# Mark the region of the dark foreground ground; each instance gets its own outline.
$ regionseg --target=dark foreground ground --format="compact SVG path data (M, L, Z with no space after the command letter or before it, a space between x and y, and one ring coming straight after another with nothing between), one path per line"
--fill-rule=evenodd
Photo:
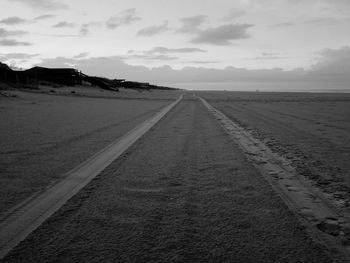
M281 92L277 93L259 92L222 92L199 92L199 94L228 117L247 129L251 131L252 135L265 143L274 151L288 159L300 174L313 181L315 185L333 197L341 209L350 212L350 178L349 174L350 168L350 93L287 93Z
M9 262L204 262L332 262L329 251L313 242L295 217L248 161L238 147L225 133L200 102L188 95L186 100L182 102L121 158L114 162L96 179L74 197L61 209L8 255L4 261Z
M130 95L127 100L114 97L102 97L105 93L93 88L83 90L85 93L75 88L76 94L64 93L64 90L73 88L61 88L53 94L49 93L38 93L19 91L9 91L17 97L0 97L0 217L11 208L36 193L41 191L57 180L64 178L66 173L88 158L150 117L180 95L169 92L147 92L125 91L117 93L126 97ZM138 94L138 98L131 97L136 93Z

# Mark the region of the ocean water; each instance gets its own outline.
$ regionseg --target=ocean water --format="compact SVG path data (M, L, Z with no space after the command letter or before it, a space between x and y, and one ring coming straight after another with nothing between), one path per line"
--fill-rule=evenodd
M288 92L325 92L346 93L350 93L350 83L344 82L323 82L309 81L301 82L303 81L294 82L288 81L290 82L258 82L241 81L237 82L202 82L180 83L170 83L165 85L177 88L192 90L216 90L239 91L245 91Z

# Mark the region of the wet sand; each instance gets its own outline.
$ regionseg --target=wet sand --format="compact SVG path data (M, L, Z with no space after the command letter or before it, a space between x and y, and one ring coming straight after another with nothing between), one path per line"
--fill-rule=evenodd
M148 93L145 99L135 99L113 99L89 97L67 96L61 96L15 91L10 92L18 97L10 98L0 98L0 168L0 214L2 215L11 208L35 193L43 190L51 184L64 177L66 172L73 168L104 147L173 101L173 95L169 92L167 98L163 92L161 100L156 96L152 97Z
M187 97L187 101L182 102L124 155L113 163L85 188L74 197L61 209L8 255L5 262L53 262L82 261L89 262L108 261L131 262L291 262L332 262L332 257L327 249L310 238L305 229L263 178L247 159L237 145L232 141L199 101Z

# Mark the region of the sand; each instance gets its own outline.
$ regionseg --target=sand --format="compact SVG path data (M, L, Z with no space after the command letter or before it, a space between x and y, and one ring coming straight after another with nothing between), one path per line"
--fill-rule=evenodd
M350 167L350 94L314 93L276 93L250 92L203 92L199 94L227 116L251 132L254 137L264 142L274 151L288 159L298 172L308 178L318 187L339 201L340 208L348 212L350 199L350 179L349 175Z
M243 153L211 116L200 102L191 98L182 102L148 133L132 147L124 156L113 163L100 175L74 197L59 211L8 255L6 262L133 262L332 262L330 251L312 241L295 216L287 208L282 201L245 157Z
M76 94L63 96L15 91L10 92L17 97L0 97L0 155L0 210L2 215L10 208L24 200L33 194L41 191L51 184L65 176L65 173L140 123L154 114L163 107L173 101L174 94L168 93L144 93L140 93L138 99L113 99L78 96ZM160 98L152 95L161 94ZM142 99L143 94L147 97Z
M132 99L140 99L145 100L149 99L151 100L156 99L160 100L162 99L167 100L172 99L176 99L184 92L180 90L174 90L170 91L164 90L150 90L130 89L120 88L118 92L106 90L96 87L87 86L81 85L72 86L72 87L67 86L63 86L56 88L50 86L40 85L38 92L60 95L79 96L94 97L109 98Z

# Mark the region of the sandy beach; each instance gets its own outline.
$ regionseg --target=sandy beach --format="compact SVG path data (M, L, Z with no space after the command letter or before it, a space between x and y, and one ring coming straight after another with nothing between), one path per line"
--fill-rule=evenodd
M212 105L220 110L227 116L251 132L253 136L268 145L272 150L286 158L297 170L300 174L306 177L337 201L340 208L348 212L350 199L350 179L348 173L350 169L349 159L350 153L350 94L320 93L292 93L226 92L203 92L199 95L208 100Z
M65 90L54 93L32 93L17 91L10 92L17 97L5 98L0 98L0 145L1 153L0 164L1 168L0 185L0 208L1 214L5 214L7 210L34 194L43 190L51 184L65 176L66 172L73 168L104 147L121 136L171 102L178 94L155 92L151 93L132 91L121 92L126 99L122 99L97 97L99 90L93 90L86 89L79 93L71 94L71 87Z
M259 0L176 1L60 0L0 0L0 262L13 263L67 262L204 263L337 263L350 262L350 33L350 1L344 0Z
M59 211L34 232L5 258L5 262L23 262L27 260L35 262L89 261L158 262L253 262L257 260L261 262L330 262L331 256L330 251L310 238L305 229L244 156L242 152L237 146L224 132L199 101L189 95L149 133L131 147L124 157L117 160Z
M260 262L329 262L346 259L350 230L347 225L348 202L347 159L349 152L349 95L338 94L232 92L187 92L183 100L124 153L23 240L4 258L4 262L20 262L97 261L113 260L133 262L148 261L160 262L209 261L252 262L258 258ZM172 102L181 92L124 92L108 98L100 95L98 90L77 89L75 94L70 87L54 93L44 89L39 92L14 91L15 97L2 98L0 102L2 164L1 181L2 207L3 215L27 198L62 180L68 171ZM248 134L284 160L280 169L291 167L294 172L293 178L303 177L311 184L305 190L306 200L320 189L320 195L315 202L331 208L332 219L304 206L300 200L298 209L293 209L274 185L276 172L266 171L273 181L268 181L259 166L270 161L253 161L246 150L241 148L220 125L222 118L216 119L197 96L205 99ZM287 184L287 191L301 191Z

